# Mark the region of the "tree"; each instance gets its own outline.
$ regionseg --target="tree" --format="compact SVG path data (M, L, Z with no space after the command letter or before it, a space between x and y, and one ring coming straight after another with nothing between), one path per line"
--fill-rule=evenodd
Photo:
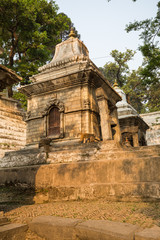
M129 103L136 109L138 113L142 113L146 112L146 103L147 101L146 88L142 83L142 78L140 74L141 68L140 68L136 71L137 70L133 70L128 74L126 83L122 88L123 90L126 94L128 102Z
M159 1L157 5L158 7L157 16L156 14L155 18L145 20L140 22L136 21L134 23L130 23L126 28L127 33L128 32L135 30L133 31L141 31L140 35L139 36L142 41L143 39L143 42L139 49L144 57L144 59L140 73L142 77L142 81L144 86L146 86L147 101L146 106L149 112L150 111L156 111L160 109L160 97L159 99L160 93L160 47L159 43L160 31L160 3Z
M1 57L0 62L6 66L13 69L20 75L24 78L23 83L25 84L29 82L29 77L37 73L38 67L44 64L51 59L54 52L55 45L60 42L65 38L72 24L71 20L66 15L62 13L58 14L58 7L53 0L48 1L46 0L0 0L0 45L3 47L4 51L3 55Z
M104 67L100 67L99 69L105 77L111 84L112 85L114 84L115 80L116 78L117 80L117 74L119 67L117 64L118 63L113 62L109 62L105 64Z
M114 62L110 62L105 64L103 68L100 68L100 70L110 83L113 85L115 80L116 80L119 86L123 89L127 96L128 102L140 113L145 112L146 94L145 95L146 90L145 86L142 83L142 79L140 74L141 68L139 68L136 72L135 70L131 71L130 70L128 65L128 61L132 59L135 53L134 51L127 49L126 51L122 53L117 50L113 50L110 55L114 58Z
M160 108L160 53L160 46L159 42L160 32L160 1L158 1L157 6L158 8L156 16L154 18L143 20L145 21L136 21L127 25L126 30L127 32L134 31L140 31L139 37L142 41L142 45L138 47L144 58L142 65L142 66L139 71L139 76L141 80L141 86L145 87L146 90L144 98L145 100L145 104L146 110L151 112L154 111L158 111ZM131 0L135 2L137 1L135 0Z
M103 68L100 68L100 70L104 75L110 82L112 84L114 83L115 79L116 79L119 86L121 87L126 83L127 79L128 71L129 71L129 67L127 63L132 59L135 53L136 52L129 49L125 49L127 50L124 52L119 52L118 50L114 50L109 54L113 57L114 61L115 62L110 62L105 64Z

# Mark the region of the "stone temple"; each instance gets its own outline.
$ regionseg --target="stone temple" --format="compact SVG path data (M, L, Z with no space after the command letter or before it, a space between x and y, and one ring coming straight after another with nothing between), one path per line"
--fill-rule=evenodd
M117 142L120 142L120 132L117 114L116 104L121 98L108 82L101 74L99 70L89 58L89 54L87 49L83 42L74 37L74 33L72 31L69 39L57 45L56 48L54 57L52 61L39 69L40 73L32 77L31 76L32 84L20 88L20 91L28 97L28 107L26 120L27 124L27 146L34 146L42 142L49 140L53 142L72 141L92 141L109 140L113 139Z

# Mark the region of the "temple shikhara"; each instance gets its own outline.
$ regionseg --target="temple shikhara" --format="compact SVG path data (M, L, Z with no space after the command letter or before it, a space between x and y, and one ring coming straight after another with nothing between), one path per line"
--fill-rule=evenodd
M98 69L90 59L88 51L84 43L74 36L74 32L72 31L69 39L57 45L56 48L54 57L52 61L39 69L40 73L32 77L31 76L32 84L20 88L20 91L28 97L28 106L26 122L27 122L27 145L39 144L42 140L49 139L53 141L70 141L74 140L81 141L96 141L113 140L120 143L121 137L117 112L116 103L122 99L117 92L112 88L110 84L102 75Z

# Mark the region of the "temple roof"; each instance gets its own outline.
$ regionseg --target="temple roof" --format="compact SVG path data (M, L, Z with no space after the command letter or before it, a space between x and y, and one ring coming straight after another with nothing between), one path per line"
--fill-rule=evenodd
M21 81L22 79L21 77L17 75L14 71L0 64L0 91L4 91L2 90L5 89L5 88Z
M87 48L82 41L75 37L75 34L72 29L68 39L57 45L55 49L55 54L51 62L39 68L39 73L33 76L29 79L33 82L31 84L21 87L19 90L28 96L30 96L35 93L37 94L48 89L57 89L60 83L73 85L74 84L78 84L79 80L81 85L82 77L84 82L88 79L83 76L89 72L94 76L90 77L90 81L94 79L94 83L96 88L102 87L108 94L108 98L115 103L121 100L121 97L117 93L112 87L108 80L104 77L96 65L90 60L89 56L89 52ZM78 78L74 77L70 77L76 75L74 74L79 74ZM68 76L68 80L66 79Z
M116 104L118 112L118 117L121 118L125 118L127 116L137 116L139 115L135 109L127 102L126 95L122 89L118 86L117 82L114 83L114 88L119 95L121 96L122 100L120 101Z
M56 45L55 53L53 58L51 62L39 68L39 71L42 72L46 70L46 69L53 68L59 66L63 66L64 64L81 61L82 60L88 60L89 58L89 52L87 48L82 41L81 41L77 38L74 37L74 34L71 29L70 38L65 41L61 42L60 44Z
M133 118L131 117L137 118L145 125L146 129L150 127L146 124L146 123L140 116L136 110L137 109L135 109L127 102L126 95L122 89L118 86L117 82L115 82L113 88L114 86L114 90L121 96L122 100L116 103L118 115L119 120L120 119Z

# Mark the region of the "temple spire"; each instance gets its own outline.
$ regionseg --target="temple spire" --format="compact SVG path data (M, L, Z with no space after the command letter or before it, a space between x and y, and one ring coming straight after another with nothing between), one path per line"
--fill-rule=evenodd
M74 28L72 26L71 29L69 36L71 39L71 37L75 38L76 36L75 31L74 33Z
M117 79L115 79L113 86L114 88L118 88L119 87L117 81Z

